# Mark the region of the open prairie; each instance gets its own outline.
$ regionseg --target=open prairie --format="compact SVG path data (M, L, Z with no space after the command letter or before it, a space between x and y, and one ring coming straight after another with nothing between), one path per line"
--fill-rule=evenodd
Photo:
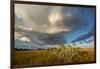
M21 66L25 65L23 66L27 65L25 66L30 65L36 66L43 65L47 65L60 64L64 64L75 63L94 62L95 60L94 48L51 48L47 49L33 50L15 50L15 56L14 63L15 61L14 65L15 67L17 66Z

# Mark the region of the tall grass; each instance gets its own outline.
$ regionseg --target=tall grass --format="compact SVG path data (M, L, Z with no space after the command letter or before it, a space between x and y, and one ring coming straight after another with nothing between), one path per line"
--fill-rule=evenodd
M88 62L92 62L95 61L94 56L94 52L92 48L86 48L88 49L82 48L74 48L70 46L66 48L62 45L58 48L50 48L42 50L37 50L23 51L15 51L15 56L14 65L31 65L29 64L34 65L46 65L61 64L76 63Z

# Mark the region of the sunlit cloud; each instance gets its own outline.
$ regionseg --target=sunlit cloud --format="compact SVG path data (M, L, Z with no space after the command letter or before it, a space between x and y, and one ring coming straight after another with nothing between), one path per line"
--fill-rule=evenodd
M80 29L82 26L86 27L83 25L89 24L86 22L83 23L84 20L83 19L81 15L79 15L81 14L75 11L76 12L72 12L73 10L77 10L75 9L74 9L71 7L66 8L62 7L56 7L48 6L32 5L16 4L15 6L16 20L15 18L16 24L15 22L16 26L21 25L23 25L23 30L24 29L25 29L24 27L28 27L29 29L29 27L34 31L48 33L53 33L51 34L55 33L64 32L68 32L74 30L75 30L79 27ZM65 12L62 10L67 9L67 11Z
M21 37L20 40L26 42L30 42L30 39L26 37Z

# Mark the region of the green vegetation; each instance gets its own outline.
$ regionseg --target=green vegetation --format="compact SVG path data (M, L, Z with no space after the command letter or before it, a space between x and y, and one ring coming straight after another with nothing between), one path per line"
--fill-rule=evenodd
M14 64L15 66L22 65L35 65L33 66L38 65L46 65L61 64L76 63L88 62L92 62L95 61L94 56L94 52L93 48L74 48L70 46L66 48L62 43L59 48L52 48L44 49L30 50L24 50L20 51L22 50L18 51L20 50L15 50L15 57Z

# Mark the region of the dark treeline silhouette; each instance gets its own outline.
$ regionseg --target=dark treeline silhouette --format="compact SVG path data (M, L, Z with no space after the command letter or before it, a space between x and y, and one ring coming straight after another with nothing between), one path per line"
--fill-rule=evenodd
M14 50L19 51L25 51L36 50L45 50L41 48L36 49L32 49L20 48L14 48Z

